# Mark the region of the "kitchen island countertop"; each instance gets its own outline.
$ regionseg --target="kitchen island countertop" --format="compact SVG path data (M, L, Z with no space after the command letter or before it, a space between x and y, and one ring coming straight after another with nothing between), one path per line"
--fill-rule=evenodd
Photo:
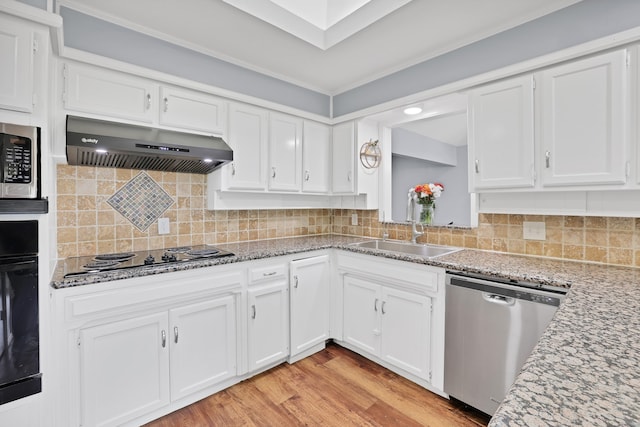
M366 239L362 237L323 235L215 245L235 253L233 257L197 261L153 267L83 275L68 279L63 278L63 261L59 262L50 285L54 288L62 288L231 263L324 249L334 248L436 266L451 270L489 275L562 287L570 287L569 293L529 358L507 396L490 422L489 426L558 426L577 425L600 426L640 426L640 269L541 258L467 249L432 259L425 259L418 256L384 252L349 245Z

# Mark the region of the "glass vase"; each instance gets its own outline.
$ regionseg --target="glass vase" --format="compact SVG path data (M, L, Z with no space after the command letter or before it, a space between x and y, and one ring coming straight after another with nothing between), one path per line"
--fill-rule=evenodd
M432 225L434 214L434 208L435 208L433 204L422 204L422 209L420 213L420 223L424 225Z

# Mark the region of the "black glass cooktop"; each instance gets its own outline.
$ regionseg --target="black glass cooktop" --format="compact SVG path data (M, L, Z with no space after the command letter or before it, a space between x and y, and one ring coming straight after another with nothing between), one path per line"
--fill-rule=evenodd
M233 256L233 253L212 246L204 245L198 245L196 246L184 246L145 251L101 254L89 256L67 258L64 262L65 273L64 277L132 268L157 266L165 264L224 257Z

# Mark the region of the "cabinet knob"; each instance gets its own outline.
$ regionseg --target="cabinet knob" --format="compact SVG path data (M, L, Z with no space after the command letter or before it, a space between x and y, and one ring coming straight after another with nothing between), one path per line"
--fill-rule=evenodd
M176 325L174 328L174 341L177 345L179 336L178 328Z

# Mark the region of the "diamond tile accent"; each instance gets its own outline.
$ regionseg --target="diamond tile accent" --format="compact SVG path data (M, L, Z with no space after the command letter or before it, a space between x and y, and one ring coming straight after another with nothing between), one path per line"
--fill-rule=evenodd
M135 227L144 232L175 202L170 195L145 172L141 172L127 183L111 197L107 201L115 210L132 223Z

